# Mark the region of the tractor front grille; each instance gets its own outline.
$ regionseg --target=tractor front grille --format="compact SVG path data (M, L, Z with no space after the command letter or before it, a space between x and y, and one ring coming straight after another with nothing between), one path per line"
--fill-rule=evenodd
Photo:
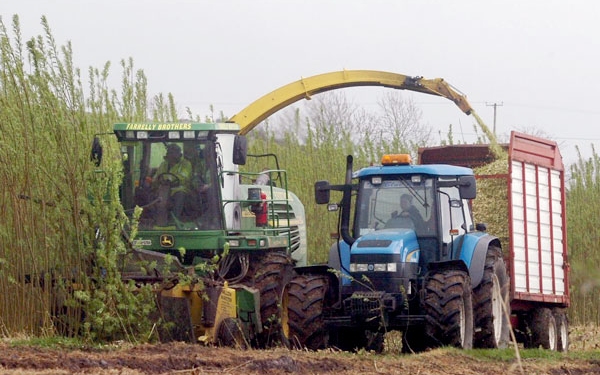
M352 296L345 300L345 308L353 315L372 315L381 313L382 301L384 293L382 292L355 292Z

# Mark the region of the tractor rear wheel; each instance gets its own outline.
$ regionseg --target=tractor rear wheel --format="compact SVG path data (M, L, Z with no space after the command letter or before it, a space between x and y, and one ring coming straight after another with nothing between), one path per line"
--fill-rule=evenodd
M472 349L473 337L473 323L472 294L470 278L466 272L458 270L449 269L433 273L428 276L425 283L426 295L422 303L422 307L426 316L425 323L425 334L428 347L453 346L465 349Z
M287 292L288 285L293 275L293 262L290 256L283 252L270 252L258 260L252 259L253 269L252 273L254 281L254 288L258 289L260 294L260 314L262 326L262 331L256 334L258 347L264 348L280 344L289 346L288 310L287 305L288 301Z
M505 309L509 308L509 278L506 270L506 266L502 257L501 249L495 246L490 246L488 249L483 277L481 282L473 291L474 325L474 347L479 348L499 348L506 347L509 341L510 325Z
M556 322L554 316L549 308L542 307L534 310L531 314L528 324L530 332L530 337L527 343L527 348L539 348L540 346L545 349L557 350L557 337Z
M328 344L328 335L323 316L323 312L328 281L325 276L299 275L290 281L288 292L288 313L291 345L300 349L305 348L316 350L326 348Z

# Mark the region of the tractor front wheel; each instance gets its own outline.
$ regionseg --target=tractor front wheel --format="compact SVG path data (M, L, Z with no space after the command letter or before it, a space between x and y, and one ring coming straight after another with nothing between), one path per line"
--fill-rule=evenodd
M426 316L425 325L425 333L428 347L453 346L465 349L472 349L473 337L473 319L471 280L466 272L452 269L448 269L430 274L425 281L426 295L422 303L423 310Z
M325 348L328 344L328 336L323 317L323 312L328 281L325 276L297 275L290 283L288 294L288 313L291 344L295 347L316 350Z

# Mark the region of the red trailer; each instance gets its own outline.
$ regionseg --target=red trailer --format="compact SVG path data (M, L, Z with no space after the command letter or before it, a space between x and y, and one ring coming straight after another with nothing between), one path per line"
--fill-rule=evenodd
M512 131L509 144L503 145L494 153L489 145L463 145L423 148L419 150L419 164L445 163L473 168L478 178L478 199L473 201L474 211L482 194L487 196L488 206L490 199L494 200L490 214L501 214L500 232L505 232L504 236L488 231L501 239L504 257L510 274L511 322L518 339L527 347L539 347L563 351L568 350L568 325L566 309L569 305L569 267L567 253L567 244L564 165L557 144L552 141ZM485 171L485 165L505 164L501 171ZM487 217L475 217L475 221L487 223ZM495 184L486 184L491 179Z

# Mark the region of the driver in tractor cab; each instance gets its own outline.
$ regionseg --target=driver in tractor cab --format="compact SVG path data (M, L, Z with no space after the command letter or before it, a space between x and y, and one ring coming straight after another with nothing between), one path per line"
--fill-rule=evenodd
M425 227L425 222L417 208L412 204L413 197L409 194L402 194L400 200L400 213L397 211L392 212L391 219L387 221L385 228L399 228L406 227L407 223L407 218L412 223L413 229L416 229L418 231Z
M156 171L153 183L153 188L159 190L161 186L169 185L169 202L168 206L175 218L180 219L183 209L187 193L189 192L189 187L192 171L192 167L189 161L182 157L182 151L180 146L176 144L168 144L167 151L163 161Z

